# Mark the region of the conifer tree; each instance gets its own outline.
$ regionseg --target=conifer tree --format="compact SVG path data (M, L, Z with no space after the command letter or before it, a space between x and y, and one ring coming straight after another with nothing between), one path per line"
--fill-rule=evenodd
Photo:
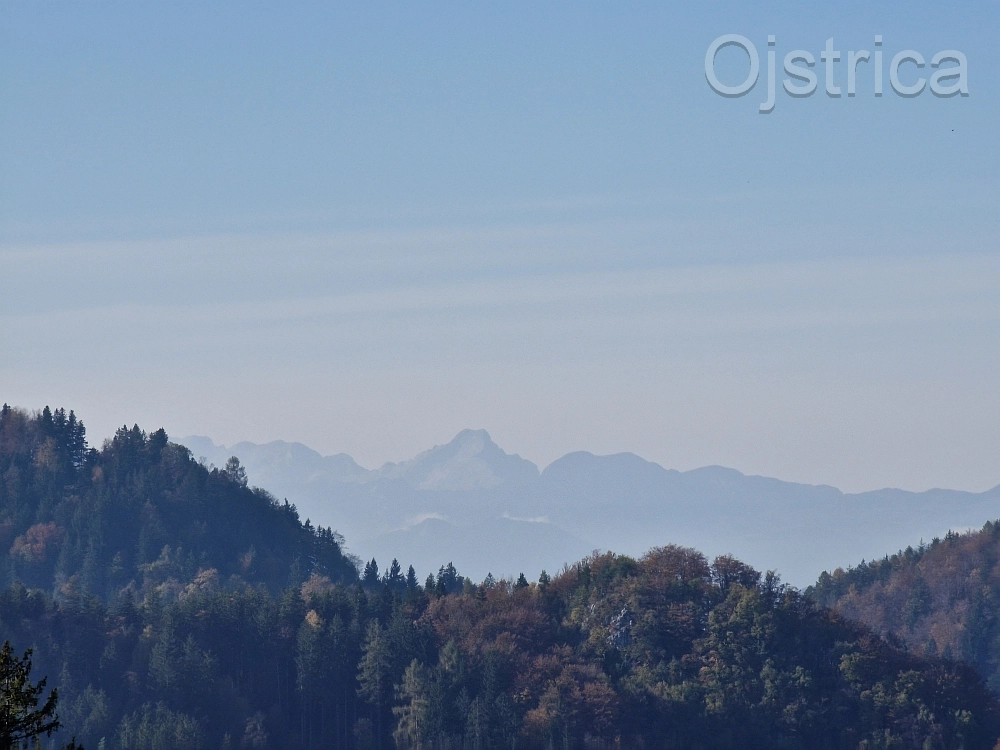
M45 736L49 736L61 726L55 709L58 701L57 692L54 688L39 709L38 704L47 682L44 678L34 685L30 680L32 650L27 650L22 657L15 656L10 641L5 641L0 651L0 750L10 750L19 747L22 743ZM82 750L73 740L65 750Z
M362 577L362 585L367 589L375 590L380 582L379 569L376 561L374 558L366 564L364 570Z
M401 572L401 567L397 559L393 558L390 567L385 573L383 581L391 591L400 591L405 588L405 581Z
M393 659L388 641L377 620L372 620L368 627L362 656L358 669L359 694L374 708L377 746L381 748L385 730L384 719L385 709L391 700Z

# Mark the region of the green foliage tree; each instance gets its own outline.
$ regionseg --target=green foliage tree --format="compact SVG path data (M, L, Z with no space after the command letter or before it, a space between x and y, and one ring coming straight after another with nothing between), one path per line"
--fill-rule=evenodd
M380 582L379 567L374 558L365 565L361 580L362 586L369 590L373 590L377 588Z
M417 750L432 747L436 728L434 718L430 679L427 669L415 658L404 672L402 682L396 689L397 706L393 707L393 713L397 720L397 725L393 732L393 736L398 748Z
M406 581L403 576L401 571L401 567L397 559L393 558L389 568L385 573L383 579L383 583L392 591L397 592L404 591L406 587Z
M461 576L452 562L440 568L434 585L434 589L438 595L445 595L457 593L462 590L465 578Z
M202 726L194 717L170 710L164 703L151 704L147 703L134 713L123 718L118 731L118 740L121 747L130 750L170 750L174 748L183 748L187 750L204 750L206 743Z
M222 472L230 481L244 487L248 486L248 480L246 471L236 456L232 456L227 460L226 465Z
M13 748L26 741L43 735L48 736L60 727L56 712L58 698L56 690L52 690L39 708L38 704L47 682L44 678L36 685L31 683L30 674L32 667L31 650L26 651L22 657L16 657L9 641L5 641L0 651L0 748Z
M0 750L15 750L43 736L48 737L61 726L56 712L58 700L57 690L53 689L39 708L39 701L44 691L47 680L43 678L36 685L31 682L30 675L32 668L32 650L28 650L20 657L16 656L9 641L5 641L0 651ZM73 739L64 747L68 750L82 750Z
M361 661L358 666L359 693L374 709L374 725L377 748L383 747L383 737L386 733L385 715L390 703L393 685L392 676L392 656L388 639L384 631L376 619L368 624Z
M419 589L419 584L417 579L415 570L411 564L408 568L405 581L405 587L408 592L415 592Z

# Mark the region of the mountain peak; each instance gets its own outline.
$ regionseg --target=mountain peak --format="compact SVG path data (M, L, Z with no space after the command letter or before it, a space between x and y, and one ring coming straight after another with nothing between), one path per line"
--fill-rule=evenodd
M435 446L408 461L386 464L380 471L383 477L404 481L417 489L443 491L460 491L485 490L511 483L520 484L537 478L539 473L535 465L519 456L505 453L492 439L486 430L461 430L448 444Z
M464 429L453 438L448 445L457 447L461 451L468 453L470 455L477 455L484 452L493 451L504 452L494 442L488 432L484 429Z

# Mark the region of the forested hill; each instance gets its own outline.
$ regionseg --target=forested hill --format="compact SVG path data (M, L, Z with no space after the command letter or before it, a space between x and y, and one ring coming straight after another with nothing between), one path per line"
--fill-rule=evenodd
M471 581L448 564L422 584L394 564L382 575L372 562L361 580L332 532L301 524L294 509L247 485L238 464L208 471L162 433L123 428L99 450L90 450L80 421L61 410L32 415L4 407L0 425L0 527L4 529L6 588L0 589L0 638L19 652L32 648L36 674L56 688L64 735L51 738L46 750L73 734L90 750L421 750L549 750L555 747L577 750L873 750L877 748L993 750L1000 735L1000 707L974 670L960 663L916 654L844 618L728 556L709 561L693 549L665 545L638 557L596 553L550 577Z
M999 706L969 666L911 655L865 628L818 609L806 598L728 557L710 564L696 551L666 546L637 560L608 553L587 559L550 579L471 583L445 568L431 586L386 579L369 588L337 585L319 576L277 598L254 588L225 592L205 587L173 600L120 598L113 608L72 598L57 602L16 585L0 595L1 637L35 646L39 672L58 675L63 724L89 747L135 750L264 748L306 750L395 748L633 750L853 750L878 748L992 750L1000 733Z
M196 462L186 448L169 442L163 429L147 434L137 427L121 429L98 450L88 448L84 426L71 411L45 409L34 415L4 405L0 414L0 567L6 585L15 581L57 595L95 595L107 601L128 587L140 596L153 589L173 597L182 589L213 584L265 584L273 593L303 581L316 571L336 581L351 582L358 576L354 563L343 555L339 538L330 530L301 523L294 506L280 503L264 490L248 487L244 473L236 462L212 471Z
M961 659L975 665L994 690L1000 692L1000 522L987 522L981 531L959 534L954 533L880 560L862 563L854 568L824 572L807 593L820 604L834 608L845 616L901 638L917 653Z

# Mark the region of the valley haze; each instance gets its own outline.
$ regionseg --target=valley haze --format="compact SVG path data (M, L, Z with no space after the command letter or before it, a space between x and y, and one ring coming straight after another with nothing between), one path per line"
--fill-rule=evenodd
M422 576L452 561L462 573L473 577L526 575L534 579L543 568L551 573L599 548L638 556L650 548L672 543L693 547L709 555L732 554L762 570L775 570L788 582L801 588L814 582L821 572L890 554L918 540L979 526L1000 515L1000 485L981 494L940 488L918 493L889 488L849 495L831 486L792 483L712 465L680 473L630 453L600 456L584 451L570 452L541 470L532 461L502 451L484 430L463 430L448 444L435 446L411 459L372 470L362 467L347 454L324 456L301 443L278 441L261 444L243 442L226 447L200 435L179 439L199 459L221 467L234 454L246 468L250 481L295 504L302 517L342 533L351 552L366 561L375 558L383 569L394 559L414 565Z

